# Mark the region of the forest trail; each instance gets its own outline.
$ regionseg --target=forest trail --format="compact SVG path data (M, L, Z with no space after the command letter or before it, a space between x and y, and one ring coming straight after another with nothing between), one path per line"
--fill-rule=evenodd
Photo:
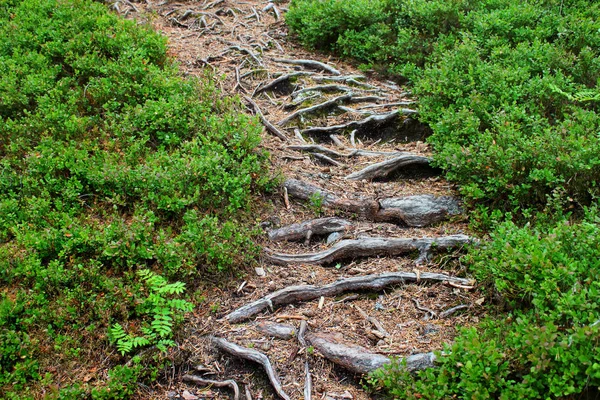
M320 399L369 399L361 383L361 374L387 361L389 357L407 358L416 369L431 364L430 353L453 340L457 327L476 323L483 312L475 290L457 258L469 238L454 188L429 165L430 150L424 140L429 130L413 118L419 108L407 89L370 73L366 74L332 56L306 51L290 40L283 19L289 2L210 0L203 2L151 2L132 4L125 0L117 3L118 11L138 20L147 20L169 37L170 51L188 75L201 75L207 69L224 78L219 84L225 93L240 95L251 113L259 115L265 125L262 146L271 153L273 172L283 175L283 184L278 195L266 200L260 219L264 232L262 265L245 278L230 282L229 289L206 293L206 308L197 310L187 323L181 349L187 358L177 364L164 387L164 399L233 398L235 384L242 398L305 398L307 370L312 382L310 395ZM269 359L274 379L270 382L261 364L239 359L247 357L264 362L257 350ZM220 387L210 381L227 381Z

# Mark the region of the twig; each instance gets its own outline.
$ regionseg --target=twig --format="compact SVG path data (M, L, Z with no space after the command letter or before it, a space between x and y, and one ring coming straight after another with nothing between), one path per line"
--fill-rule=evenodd
M186 374L182 378L183 381L196 383L197 384L217 387L221 388L222 387L230 387L234 392L234 400L239 400L240 396L240 392L237 383L233 380L219 381L206 379L193 375Z
M411 299L415 305L415 309L416 308L421 311L425 312L430 313L433 318L435 318L437 317L437 313L434 311L426 307L424 307L420 305L418 300L416 299Z
M390 336L383 326L378 320L373 317L369 316L364 310L357 305L354 305L354 306L364 319L368 321L370 323L385 337L386 337Z
M286 209L288 209L289 210L291 208L290 205L288 192L287 187L284 187L283 193L284 197L284 202Z

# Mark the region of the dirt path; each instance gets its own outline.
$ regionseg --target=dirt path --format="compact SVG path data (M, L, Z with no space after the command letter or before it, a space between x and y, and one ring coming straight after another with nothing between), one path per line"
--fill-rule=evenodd
M475 323L482 311L476 303L477 293L443 281L427 282L426 273L440 273L455 277L465 275L457 258L464 236L445 251L428 253L431 248L444 247L443 242L417 249L415 238L436 238L467 234L463 216L458 211L453 188L428 166L429 149L423 140L428 131L412 118L417 106L404 88L359 71L335 58L305 51L289 40L283 18L288 2L244 1L208 1L202 2L134 4L139 13L121 1L120 12L132 11L129 17L146 18L169 37L171 51L188 74L201 75L208 68L225 78L220 84L225 93L246 95L248 107L275 127L265 131L263 145L271 153L274 172L283 174L285 185L260 217L265 230L264 257L258 270L245 279L230 283L231 291L206 293L206 308L198 310L188 323L182 352L187 358L155 396L174 398L231 398L232 390L183 382L183 375L189 372L205 379L237 381L243 398L247 388L252 399L277 398L262 368L217 350L206 336L211 334L267 355L286 395L293 399L304 399L305 361L309 364L313 399L369 399L360 383L361 377L327 359L316 335L305 346L296 337L302 321L306 321L308 339L315 333L332 342L355 345L384 356L403 357L437 350L455 337L457 327ZM401 271L410 272L417 282L398 283L373 290L347 290L286 304L275 299L239 322L230 315L234 310L289 286L306 285L324 286L343 279ZM320 218L333 217L344 219L293 227L293 241L274 241L286 233L275 229ZM291 339L279 339L264 331L276 323L292 326ZM327 65L293 64L285 60L313 60ZM291 298L296 301L315 288L302 288ZM374 165L363 180L352 179L365 168ZM442 313L458 305L469 307L446 316ZM407 243L391 240L406 237ZM194 371L196 364L205 368Z

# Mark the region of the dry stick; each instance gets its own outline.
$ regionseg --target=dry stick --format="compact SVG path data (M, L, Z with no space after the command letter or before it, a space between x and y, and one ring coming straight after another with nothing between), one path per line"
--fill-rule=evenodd
M439 318L446 318L458 311L464 309L466 309L470 307L471 306L466 304L462 304L448 309L439 314Z
M278 126L284 126L292 120L304 114L311 113L323 109L329 108L333 106L337 106L340 102L348 101L352 96L352 94L345 94L315 105L307 108L300 109L289 115L289 116L278 122Z
M211 337L211 342L220 350L235 356L258 363L264 368L274 389L279 396L280 397L285 400L290 400L290 397L284 392L278 377L274 370L268 357L264 354L256 350L242 347L221 338Z
M284 195L284 202L286 209L290 210L289 209L291 208L290 205L288 191L287 187L284 187L284 191L283 189Z
M252 396L250 392L249 386L247 385L245 385L245 394L246 400L252 400Z
M331 263L339 260L363 257L380 256L384 255L393 256L410 253L416 251L420 252L420 259L426 259L433 248L441 250L457 248L472 242L472 238L466 235L452 235L443 237L406 238L364 237L363 238L342 240L327 250L311 253L290 254L286 253L276 253L265 247L265 257L272 263L281 265L298 264L315 264L319 265Z
M369 373L391 362L389 358L379 354L372 353L362 347L354 345L347 345L336 342L331 336L323 334L309 334L307 336L307 341L327 359L353 372L363 374ZM409 356L404 358L406 365L407 371L415 371L433 367L436 356L432 353L422 353Z
M320 145L291 145L286 148L289 149L304 152L316 153L320 153L334 157L348 157L348 155L340 153L336 151Z
M305 363L305 377L304 396L304 400L311 400L312 392L312 379L309 366L308 359L308 354L306 354ZM298 340L303 348L307 348L307 343L304 336L306 332L307 328L307 321L301 321L300 328L298 334Z
M382 125L390 122L396 119L399 114L399 110L394 111L389 113L383 114L379 114L370 116L362 120L356 121L351 121L345 124L329 126L327 127L314 127L308 128L302 131L303 134L330 133L341 131L348 129L357 129L369 124Z
M378 178L382 178L404 167L413 166L429 166L431 160L430 158L409 153L403 153L397 157L373 164L361 170L348 175L345 179L352 180L372 180Z
M244 95L244 99L253 107L255 113L259 118L267 130L284 141L288 140L287 136L284 134L264 117L264 116L258 105L249 97Z
M370 323L385 337L386 337L390 336L381 323L375 318L370 316L361 308L357 305L354 305L354 306L364 319Z
M281 83L289 80L294 77L301 76L311 75L314 73L308 72L293 72L295 73L286 74L279 77L267 84L258 87L254 92L252 96L253 98L257 94L270 89Z
M237 309L225 316L230 323L239 323L256 315L265 310L292 303L312 300L323 296L332 297L348 291L353 292L363 290L378 291L386 287L407 282L416 282L417 278L415 273L409 272L392 272L347 278L339 280L329 284L321 286L310 285L290 286L272 293L264 297ZM453 277L448 275L422 272L420 275L421 281L442 282L448 281L469 284L469 279Z
M304 67L313 69L322 70L330 73L334 75L342 75L338 70L331 66L318 61L302 59L295 60L293 59L288 59L274 58L273 61L281 63L304 66Z
M234 392L234 400L239 400L240 396L239 388L237 384L234 380L218 381L201 378L197 376L187 374L182 377L183 381L196 383L197 384L218 387L218 388L225 387L230 387Z
M328 217L324 218L315 219L299 223L293 224L269 231L268 234L269 240L274 241L293 241L302 240L305 238L308 231L312 231L314 235L322 235L349 230L352 226L352 222L336 217Z
M438 317L437 316L437 313L434 311L426 307L420 305L419 301L416 299L411 299L415 305L415 309L416 308L421 311L429 313L434 318Z

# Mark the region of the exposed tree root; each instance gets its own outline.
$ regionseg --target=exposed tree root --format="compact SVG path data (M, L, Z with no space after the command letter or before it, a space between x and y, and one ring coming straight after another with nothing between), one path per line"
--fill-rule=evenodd
M352 129L364 129L369 126L373 128L389 124L397 120L400 111L396 110L390 113L382 114L372 115L362 120L357 121L353 121L343 124L324 127L313 127L305 129L301 132L304 134L330 134Z
M302 115L316 112L316 111L328 109L332 107L336 106L340 103L348 100L353 96L350 94L345 94L315 105L298 110L289 115L278 123L279 126L283 126L285 125L294 119L299 117Z
M371 180L385 177L401 168L409 166L429 166L430 158L408 153L404 153L396 157L377 163L371 165L359 171L353 173L347 176L346 179L353 180Z
M251 98L247 96L243 96L246 101L251 105L255 113L259 118L267 130L268 131L281 139L281 140L286 141L288 140L287 136L284 134L270 122L265 118L262 112L257 104Z
M253 97L258 94L264 91L269 90L274 90L280 85L288 83L290 79L300 76L304 76L314 74L310 72L293 72L295 73L286 74L279 77L267 84L259 86L254 92L252 96Z
M182 378L183 381L190 382L201 385L217 387L219 388L224 387L230 387L234 392L234 400L240 400L240 392L239 387L234 380L218 381L214 380L206 379L193 375L186 374Z
M334 75L342 75L338 70L331 66L321 62L313 60L295 59L288 59L274 58L273 61L286 64L299 65L303 66L310 69L314 69L328 72Z
M367 374L391 362L389 358L379 354L372 353L362 347L355 345L348 345L340 343L329 335L308 333L306 336L307 341L327 359L355 373L363 374ZM407 370L412 371L422 370L434 366L434 362L436 358L433 353L423 353L409 356L404 358Z
M270 240L275 241L293 241L306 239L308 232L311 232L311 236L318 235L323 235L335 232L345 231L351 227L352 223L344 219L332 217L316 219L300 223L293 224L269 231L268 235Z
M284 185L290 196L304 200L309 200L315 196L319 196L322 206L346 211L357 214L366 219L381 222L387 221L392 222L400 222L408 226L421 227L440 222L449 216L459 214L461 210L456 199L446 196L437 197L432 195L418 195L378 200L356 196L352 198L344 198L321 188L303 181L291 179L286 181Z
M339 260L375 256L393 256L415 252L420 252L419 260L426 260L433 248L441 250L445 250L460 247L472 242L472 238L466 235L453 235L444 237L426 238L398 238L366 237L358 239L343 240L326 250L320 252L299 254L275 253L266 248L266 257L270 262L281 265L296 264L328 264Z
M275 337L284 340L289 340L293 338L296 334L296 329L294 326L286 324L272 323L262 322L255 325L256 329L261 332L269 336Z
M230 323L238 323L248 319L267 309L302 301L309 301L321 297L331 297L346 292L363 290L378 291L386 287L407 282L425 281L440 282L453 282L461 284L471 284L470 280L462 278L453 277L449 275L423 272L418 275L411 272L394 272L388 273L345 278L323 286L305 285L287 287L241 307L225 316Z
M260 364L265 370L274 389L278 396L285 400L290 400L290 397L284 392L278 377L274 370L268 357L264 354L256 350L242 347L226 340L222 338L210 337L212 344L218 349L234 356Z

